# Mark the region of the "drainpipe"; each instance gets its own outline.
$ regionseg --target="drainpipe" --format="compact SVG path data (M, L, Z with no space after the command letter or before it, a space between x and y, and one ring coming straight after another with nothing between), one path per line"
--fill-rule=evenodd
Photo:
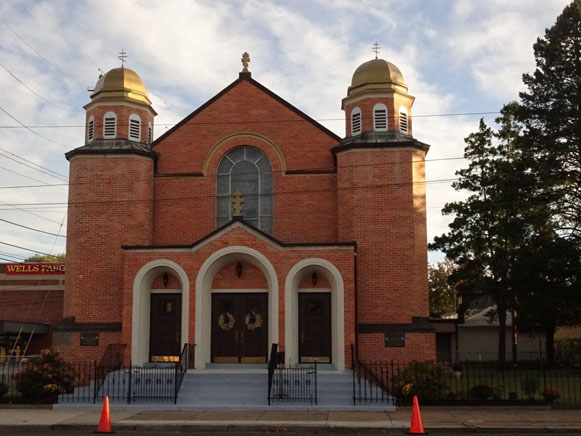
M355 242L354 253L354 308L355 314L354 318L355 322L355 357L358 361L359 352L359 348L358 344L359 342L358 337L359 339L358 330L358 285L357 262L357 255L358 257L357 249L357 245Z

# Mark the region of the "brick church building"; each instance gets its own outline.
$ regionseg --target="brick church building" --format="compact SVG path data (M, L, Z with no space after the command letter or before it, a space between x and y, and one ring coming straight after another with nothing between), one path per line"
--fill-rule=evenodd
M174 360L185 343L195 344L195 365L200 369L211 363L266 363L271 343L277 343L287 364L314 362L331 364L339 370L351 366L351 345L361 360L435 360L435 334L428 321L428 299L424 159L429 147L412 136L412 97L397 66L378 58L358 66L341 104L346 116L346 138L341 138L255 80L245 66L237 79L153 142L154 110L144 83L132 69L116 68L100 77L86 107L85 144L67 153L70 173L64 319L54 336L55 347L69 358L99 358L109 344L126 344L128 357L135 364Z

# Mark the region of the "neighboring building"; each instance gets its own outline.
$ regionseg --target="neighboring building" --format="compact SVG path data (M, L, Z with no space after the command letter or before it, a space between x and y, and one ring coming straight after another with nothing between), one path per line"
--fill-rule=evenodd
M65 267L65 263L18 263L16 264L0 264L0 363L8 356L19 356L23 354L37 354L42 349L51 345L53 330L62 319Z
M351 366L351 345L357 345L359 359L435 359L435 334L428 321L427 256L424 159L429 147L412 137L412 98L397 66L377 58L358 67L341 105L346 114L346 137L342 139L256 81L245 68L231 84L153 142L154 112L145 86L134 71L118 67L101 76L86 107L86 144L67 153L70 173L64 318L54 344L69 358L99 358L110 343L127 344L133 364L175 359L184 343L195 344L196 368L211 363L266 363L270 345L277 342L288 364L310 362L329 363L340 369Z
M436 331L437 361L452 363L458 361L498 361L499 323L495 307L491 306L483 309L471 310L462 321L450 316L446 318L430 320ZM544 335L535 332L525 333L516 331L517 360L543 360L546 351ZM512 314L507 310L505 333L505 339L506 361L512 360Z

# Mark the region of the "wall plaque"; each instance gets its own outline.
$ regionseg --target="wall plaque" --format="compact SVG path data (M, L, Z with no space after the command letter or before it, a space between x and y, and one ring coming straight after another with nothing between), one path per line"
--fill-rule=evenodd
M98 346L99 344L99 333L81 333L80 336L80 345L83 346Z
M403 332L391 332L389 333L385 333L384 340L385 347L405 347L405 333Z

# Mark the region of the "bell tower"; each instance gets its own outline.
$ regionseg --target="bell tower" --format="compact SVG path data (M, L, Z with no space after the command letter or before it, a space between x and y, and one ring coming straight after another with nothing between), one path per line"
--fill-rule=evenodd
M86 107L86 124L84 145L65 154L70 163L67 238L66 276L64 298L64 319L57 332L60 337L54 344L68 357L99 358L109 343L123 343L121 332L123 293L124 245L149 245L152 239L153 181L154 164L157 156L152 150L154 110L143 82L135 72L122 66L100 76ZM96 334L98 346L82 347L81 335L88 330Z
M392 63L376 58L361 65L356 69L342 105L346 118L346 136L333 150L337 160L339 240L357 242L357 336L358 356L366 360L407 359L435 359L435 336L428 320L427 250L424 159L429 147L412 136L412 106L415 98L409 94L401 71ZM387 339L392 336L398 337L397 346Z

